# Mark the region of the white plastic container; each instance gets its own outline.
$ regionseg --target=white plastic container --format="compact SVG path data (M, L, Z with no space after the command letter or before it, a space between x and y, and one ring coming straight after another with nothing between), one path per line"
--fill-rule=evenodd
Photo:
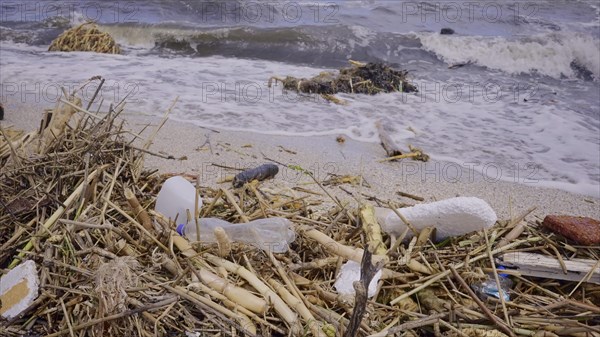
M155 208L156 211L173 220L177 219L178 224L190 222L193 218L195 212L196 202L196 189L192 183L180 176L175 176L166 180L161 189L157 197ZM202 207L202 199L198 195L198 208ZM188 220L187 213L188 209L192 218Z

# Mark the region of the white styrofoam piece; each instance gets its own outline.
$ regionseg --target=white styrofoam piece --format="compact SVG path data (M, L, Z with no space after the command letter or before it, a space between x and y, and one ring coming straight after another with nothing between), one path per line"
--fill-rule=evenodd
M436 241L442 240L448 237L461 235L493 226L497 220L497 216L493 210L484 200L474 197L458 197L425 204L421 204L410 207L396 209L419 231L428 226L434 226L436 229ZM403 222L392 210L381 208L377 208L376 215L379 223L384 231L397 235L401 234L407 226ZM407 238L412 236L412 231L409 230Z
M21 300L16 303L9 309L5 311L1 316L7 319L10 319L19 315L24 310L31 305L38 295L38 288L39 282L37 270L35 262L31 260L27 260L16 267L0 278L0 296L5 294L15 286L25 280L27 281L28 292Z
M334 285L334 286L339 294L343 295L355 296L355 291L353 283L360 280L361 267L359 263L350 260L343 265L342 266L339 274ZM368 297L371 297L375 295L378 281L379 281L382 275L382 270L379 270L375 275L371 281L368 288Z

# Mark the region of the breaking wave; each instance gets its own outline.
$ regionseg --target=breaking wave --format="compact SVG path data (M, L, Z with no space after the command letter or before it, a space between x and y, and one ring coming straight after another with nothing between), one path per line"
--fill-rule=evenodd
M580 77L586 74L598 80L600 73L600 40L591 36L578 33L558 33L554 32L512 39L503 37L453 36L425 33L417 34L425 50L431 51L444 61L451 64L458 63L472 63L492 69L496 69L512 74L537 73L557 78L567 77L571 78Z

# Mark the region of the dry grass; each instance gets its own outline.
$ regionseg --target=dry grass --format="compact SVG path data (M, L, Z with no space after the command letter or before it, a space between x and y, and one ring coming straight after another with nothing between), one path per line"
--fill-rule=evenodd
M65 52L82 51L88 51L100 53L116 54L120 54L120 48L113 38L107 33L100 31L92 21L67 30L52 42L49 48L49 51L61 51Z
M5 271L27 258L36 262L41 270L41 293L37 301L20 317L0 324L0 336L183 336L185 331L198 331L204 336L305 336L342 336L353 319L353 335L454 336L599 336L600 292L599 285L526 277L512 271L511 301L503 302L493 299L479 300L465 286L484 279L487 272L494 272L492 261L506 252L524 251L556 256L598 259L597 249L571 246L538 228L538 220L525 218L525 229L516 237L498 244L521 220L500 221L490 230L454 238L437 244L422 239L423 244L395 242L385 234L380 238L371 218L363 231L360 210L335 200L332 208L317 213L310 205L324 196L296 197L250 184L236 190L200 188L205 203L200 214L235 222L273 216L288 217L295 225L297 237L288 253L273 255L236 242L225 252L216 245L193 245L173 232L174 224L153 212L155 196L166 177L143 169L143 156L151 151L131 145L132 133L117 119L123 106L117 106L104 113L69 111L78 101L74 95L68 95L54 113L72 115L67 124L56 133L43 132L19 133L2 129L0 148L0 268ZM373 256L373 264L384 263L384 272L375 297L365 301L339 297L333 288L335 277L346 257L361 261L364 248L381 253ZM384 255L369 243L369 237L388 248Z

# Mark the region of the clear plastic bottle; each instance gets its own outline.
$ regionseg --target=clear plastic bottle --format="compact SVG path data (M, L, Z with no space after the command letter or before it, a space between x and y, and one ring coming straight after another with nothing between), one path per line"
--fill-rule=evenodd
M217 242L214 233L214 229L218 227L222 227L229 237L232 242L240 242L253 245L258 248L276 253L285 253L289 248L289 244L295 240L295 233L293 229L293 225L288 219L282 218L275 217L255 220L248 223L233 224L227 221L215 218L199 218L200 236L200 241L210 243ZM180 224L177 228L177 232L192 242L197 241L197 229L195 221L191 221L186 224Z

